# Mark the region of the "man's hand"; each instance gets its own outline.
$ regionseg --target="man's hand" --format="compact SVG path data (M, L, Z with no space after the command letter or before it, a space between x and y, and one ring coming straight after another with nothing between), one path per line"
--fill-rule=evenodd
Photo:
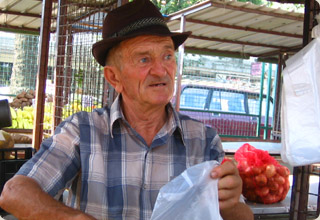
M220 210L228 209L234 207L239 201L240 196L242 191L242 181L237 168L235 164L231 161L226 161L226 162L214 168L211 173L211 177L215 179L220 177L218 184L219 204Z
M240 176L237 168L235 164L231 161L226 161L213 169L211 173L211 178L215 179L219 178L218 185L218 192L220 212L221 216L225 219L234 219L249 220L253 219L253 215L251 209L245 204L239 202L242 191L242 180Z

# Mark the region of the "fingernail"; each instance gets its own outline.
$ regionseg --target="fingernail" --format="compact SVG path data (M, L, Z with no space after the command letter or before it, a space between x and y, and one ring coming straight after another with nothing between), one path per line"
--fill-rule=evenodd
M218 176L216 172L211 172L211 178L216 178Z

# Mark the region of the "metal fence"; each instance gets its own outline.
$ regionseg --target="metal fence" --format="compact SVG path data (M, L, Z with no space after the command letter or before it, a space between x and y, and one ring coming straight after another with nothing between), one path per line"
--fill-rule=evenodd
M6 32L0 32L0 82L0 86L1 88L10 86L10 80L12 72L13 61L14 47L14 34L4 33ZM7 92L7 89L1 89L1 93Z
M57 25L56 50L57 51L56 58L54 84L55 93L54 102L54 118L53 127L57 126L63 119L76 112L81 111L91 111L95 108L100 107L105 104L108 98L108 88L104 80L102 68L97 63L94 59L91 52L92 44L101 39L101 31L104 18L107 12L116 6L114 1L108 1L87 3L87 1L77 1L77 3L73 3L65 1L61 1L59 9Z
M108 101L108 93L109 89L104 80L102 68L95 61L91 53L92 44L101 39L101 31L104 18L107 12L117 5L115 0L96 2L78 1L76 3L61 1L58 9L58 20L53 19L51 24L50 45L48 59L48 68L46 84L46 92L45 109L43 122L44 134L50 135L55 127L63 120L72 114L79 111L92 111L94 108L101 107ZM13 116L13 126L10 128L31 129L33 126L35 107L34 101L30 100L35 98L35 94L38 65L39 51L39 36L23 34L13 34L1 32L0 54L0 99L7 98L11 104ZM18 105L25 101L29 104Z
M33 125L33 105L35 97L34 92L36 86L37 68L38 52L39 36L26 34L17 34L1 32L0 37L0 99L8 99L12 110L12 120L13 118L12 128L31 129Z
M19 92L24 91L31 89L34 90L36 83L37 66L38 52L38 47L39 37L34 35L18 34L13 34L2 32L0 34L1 41L0 42L0 86L1 88L0 95L6 94L17 95Z

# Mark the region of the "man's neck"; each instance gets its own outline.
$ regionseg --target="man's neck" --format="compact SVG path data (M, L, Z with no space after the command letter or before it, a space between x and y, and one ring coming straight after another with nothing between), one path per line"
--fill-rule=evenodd
M146 142L148 146L150 146L155 136L160 130L166 122L168 117L165 106L160 106L152 108L143 108L140 106L135 105L134 107L132 106L123 105L123 102L121 102L121 107L124 115L126 119L132 128L136 130L144 139Z

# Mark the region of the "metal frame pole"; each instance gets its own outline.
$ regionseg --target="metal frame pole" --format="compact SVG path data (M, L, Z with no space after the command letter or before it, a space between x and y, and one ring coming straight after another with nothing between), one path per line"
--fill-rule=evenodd
M180 105L181 86L182 77L183 73L183 67L184 51L184 47L185 43L183 43L179 48L178 61L177 72L176 91L175 93L176 97L175 107L176 111L179 111ZM180 31L183 32L185 31L185 26L186 20L184 15L182 15L180 19L181 19L180 27Z
M50 32L52 11L52 0L43 0L42 15L42 19L40 35L39 59L38 64L39 62L37 75L36 96L36 112L34 121L33 132L33 140L32 145L34 149L39 150L42 141L43 135L43 122L45 105L45 96L46 84L48 65L48 60L50 36Z

